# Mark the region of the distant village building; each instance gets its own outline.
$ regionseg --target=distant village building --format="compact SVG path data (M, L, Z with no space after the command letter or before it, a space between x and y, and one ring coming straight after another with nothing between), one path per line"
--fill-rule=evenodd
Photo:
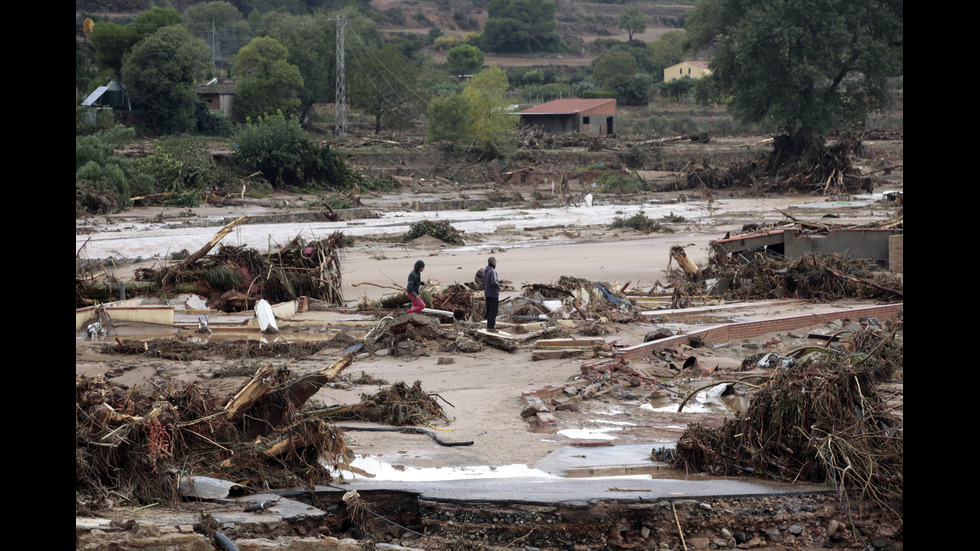
M206 102L210 110L220 112L223 117L234 120L237 120L238 115L235 109L235 79L227 78L215 78L208 82L196 85L194 90L199 98Z
M547 132L579 132L602 135L613 134L615 129L616 99L558 99L519 112L521 126L536 126Z
M694 79L699 79L711 74L708 63L704 61L684 61L680 63L664 69L664 82L666 82L688 76Z
M82 101L81 106L88 108L85 117L86 123L94 127L97 123L97 117L100 110L131 110L131 104L128 92L124 86L115 79L111 79L104 85L99 87L90 94Z
M115 79L111 79L104 85L99 87L83 100L81 106L94 107L106 107L114 109L127 110L131 110L130 98L125 87Z

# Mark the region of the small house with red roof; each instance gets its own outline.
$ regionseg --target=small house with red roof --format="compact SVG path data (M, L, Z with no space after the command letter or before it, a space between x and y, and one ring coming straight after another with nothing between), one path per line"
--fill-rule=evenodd
M580 132L601 135L613 134L615 129L616 99L558 99L523 110L519 113L521 126L536 126L547 132Z

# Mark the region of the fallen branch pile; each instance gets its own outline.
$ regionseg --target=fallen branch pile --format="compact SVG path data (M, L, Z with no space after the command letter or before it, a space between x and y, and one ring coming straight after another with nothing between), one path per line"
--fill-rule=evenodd
M197 343L172 339L156 339L144 341L126 339L104 344L101 348L102 354L133 355L140 355L170 360L181 361L208 360L217 356L230 359L272 358L297 359L307 357L327 348L344 348L353 343L349 342L336 344L332 341L300 342L278 342L266 343L254 340L242 339L219 342Z
M400 381L393 385L380 390L375 395L361 395L362 403L369 405L344 413L335 414L331 418L370 421L396 426L423 425L446 417L440 405L427 393L421 387L421 383L417 380L411 387Z
M718 475L751 475L783 481L802 481L832 484L840 490L853 490L901 514L903 491L903 426L901 418L892 414L879 388L879 383L890 379L894 371L903 365L902 339L895 339L900 323L887 335L874 330L855 333L849 353L827 348L804 349L795 354L799 361L784 369L776 369L770 380L753 398L747 411L714 430L692 424L676 445L675 464L693 472L706 472Z
M133 391L126 392L102 378L76 377L76 511L94 511L122 502L133 505L179 502L178 477L204 474L255 488L267 483L272 487L288 487L330 482L331 476L322 462L331 465L345 464L348 459L341 432L318 417L299 418L296 414L318 389L338 376L353 360L353 354L347 354L318 373L290 380L288 369L263 366L237 394L223 399L195 385L180 389L167 387L148 395Z
M223 311L238 311L251 308L262 297L272 303L291 301L302 295L334 305L343 305L340 256L345 240L342 232L336 232L327 238L305 243L298 237L277 251L264 255L246 247L222 246L213 254L200 256L192 262L184 262L174 268L144 269L137 272L137 279L143 281L159 281L162 285L169 284L180 292L194 292L207 297L208 307Z
M730 300L755 300L796 298L824 302L847 298L893 300L903 297L903 279L892 272L882 271L874 262L864 259L848 259L836 255L808 254L796 260L757 253L749 258L741 256L737 259L719 261L721 255L716 254L709 266L700 272L695 280L687 282L686 294L697 294L706 281L716 279L728 285L723 297Z
M858 173L851 160L853 154L861 148L860 142L852 137L846 136L833 146L818 145L809 154L801 155L800 145L787 136L777 136L773 141L773 149L766 157L746 163L734 162L726 169L709 166L706 161L699 164L689 162L684 185L684 189L724 189L736 187L751 187L762 193L777 193L798 192L828 195L856 193L861 191L869 193L875 188L872 178Z

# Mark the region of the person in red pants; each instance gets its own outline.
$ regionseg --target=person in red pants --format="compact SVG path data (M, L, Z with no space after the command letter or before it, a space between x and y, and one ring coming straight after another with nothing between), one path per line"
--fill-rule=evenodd
M406 313L420 313L426 307L425 303L420 296L421 290L421 274L425 267L423 260L417 260L413 268L408 277L408 283L406 291L407 295L411 301L411 306Z

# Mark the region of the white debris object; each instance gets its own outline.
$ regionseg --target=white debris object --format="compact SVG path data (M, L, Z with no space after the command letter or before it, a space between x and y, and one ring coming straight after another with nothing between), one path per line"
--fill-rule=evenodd
M259 324L260 330L264 333L270 331L279 332L272 308L269 302L264 299L260 299L255 306L254 311Z

